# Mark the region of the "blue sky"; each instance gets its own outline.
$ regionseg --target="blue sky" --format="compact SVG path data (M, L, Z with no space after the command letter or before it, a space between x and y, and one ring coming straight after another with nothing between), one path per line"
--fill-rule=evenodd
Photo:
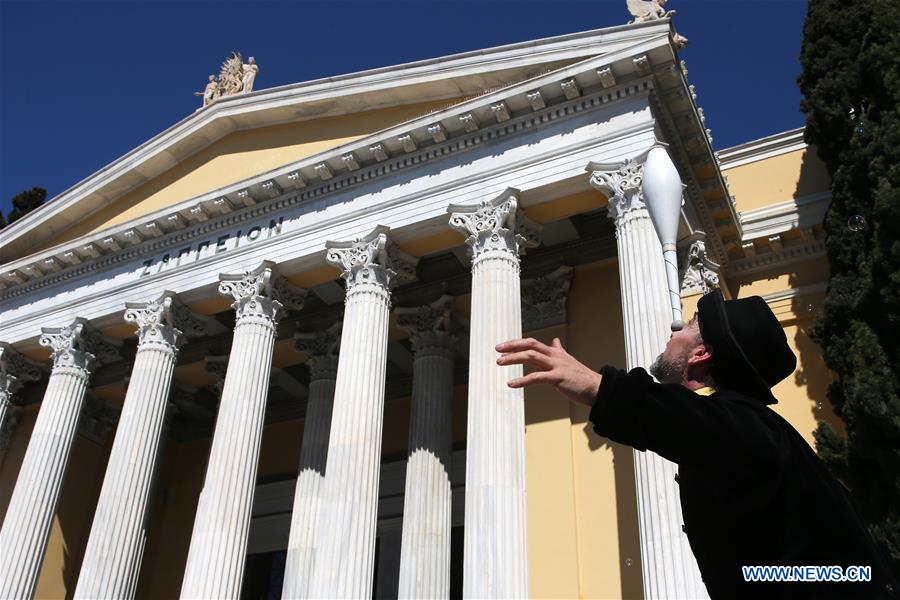
M0 0L0 209L6 215L13 195L32 186L45 187L52 198L190 113L199 105L192 92L201 90L209 73L214 73L232 49L255 57L261 68L255 83L258 89L532 39L623 24L629 20L625 0L487 1L407 1L255 2L14 2ZM676 9L675 26L691 42L682 53L718 149L803 125L796 79L801 69L798 60L806 2L799 0L670 0L666 8Z

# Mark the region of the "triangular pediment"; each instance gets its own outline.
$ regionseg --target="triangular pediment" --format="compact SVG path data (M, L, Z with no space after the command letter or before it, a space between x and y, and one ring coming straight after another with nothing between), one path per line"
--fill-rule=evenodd
M51 200L43 207L0 232L3 264L30 256L118 226L217 189L224 189L257 174L269 172L330 149L341 148L353 142L429 114L435 114L488 92L519 84L591 58L619 52L652 38L668 35L668 22L661 21L578 33L263 90L222 99L188 117ZM257 187L245 194L266 194Z

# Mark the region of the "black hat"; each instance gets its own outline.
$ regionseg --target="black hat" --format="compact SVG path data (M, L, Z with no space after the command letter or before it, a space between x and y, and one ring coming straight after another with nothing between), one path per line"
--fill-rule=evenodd
M712 346L713 363L712 374L718 386L748 394L768 404L778 403L770 388L792 373L796 366L796 358L789 346L784 332L776 317L763 299L758 296L726 301L718 289L703 296L698 303L699 324L703 340Z

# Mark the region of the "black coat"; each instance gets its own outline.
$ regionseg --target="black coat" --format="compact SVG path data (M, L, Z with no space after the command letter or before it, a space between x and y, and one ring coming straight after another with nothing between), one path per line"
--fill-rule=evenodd
M641 367L627 372L604 366L601 387L589 416L598 434L642 451L650 450L679 465L680 494L685 530L711 599L728 599L748 597L783 598L896 598L900 593L885 561L878 554L845 488L829 473L809 445L788 422L756 399L723 389L704 397L678 385L658 385ZM871 583L830 582L826 583L795 582L777 583L744 582L741 567L754 565L871 566Z

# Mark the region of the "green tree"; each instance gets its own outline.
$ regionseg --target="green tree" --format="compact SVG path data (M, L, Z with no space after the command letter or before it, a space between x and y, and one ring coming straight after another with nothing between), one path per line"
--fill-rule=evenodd
M13 223L35 209L42 205L46 198L46 189L38 187L33 187L32 189L23 191L13 197L12 202L13 208L4 220L0 214L0 227Z
M832 199L824 223L830 277L824 308L814 322L812 334L823 349L825 361L837 376L827 392L835 411L846 423L846 440L821 421L815 434L818 451L827 465L850 488L875 540L900 575L900 107L900 3L895 0L809 0L801 53L802 73L799 82L803 97L801 108L807 115L806 141L816 147L832 178Z

